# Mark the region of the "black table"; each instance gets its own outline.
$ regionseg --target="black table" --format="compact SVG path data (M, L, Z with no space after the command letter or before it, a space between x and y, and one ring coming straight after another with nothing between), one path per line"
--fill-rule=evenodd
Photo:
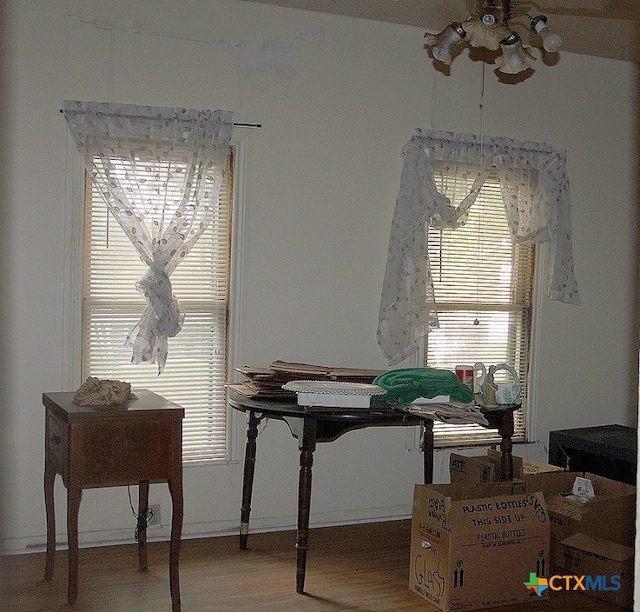
M298 518L296 544L297 554L296 589L299 594L304 592L310 508L313 455L317 442L332 442L348 431L375 426L407 426L419 425L423 428L424 482L431 483L433 478L433 421L383 404L374 404L369 408L320 408L299 406L295 398L249 397L229 387L228 392L229 403L232 408L246 413L248 422L244 469L240 532L240 548L245 550L247 542L256 456L258 426L261 420L266 417L285 421L294 437L298 440L300 452L300 463L298 501ZM501 480L513 480L512 445L511 438L514 428L513 412L518 409L519 404L496 407L479 407L489 422L489 427L498 429L502 439L501 446L502 453Z
M585 471L636 486L637 445L637 429L616 424L591 427L551 431L549 435L549 463L575 471Z

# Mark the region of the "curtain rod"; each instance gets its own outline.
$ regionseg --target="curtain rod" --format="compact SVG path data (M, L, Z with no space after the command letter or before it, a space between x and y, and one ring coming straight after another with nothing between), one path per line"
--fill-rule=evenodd
M233 125L237 127L243 127L254 128L258 129L263 127L261 123L250 123L234 122ZM114 113L110 113L109 116L121 116L125 118L135 118L139 116L133 115L121 115ZM70 110L66 112L77 113L82 111L74 110ZM64 109L59 109L61 113L65 113Z
M450 132L429 128L417 128L414 137L425 139L431 139L449 143L460 142L463 144L474 144L482 147L486 141L497 141L501 143L507 142L516 145L529 152L542 153L565 154L566 150L560 150L556 149L551 145L530 141L522 141L513 139L506 137L486 135L477 136L473 134L463 134ZM464 141L456 137L458 136L464 137ZM429 134L429 132L438 134L434 136ZM476 139L473 143L469 137ZM446 135L451 133L452 137ZM445 134L445 137L440 135Z

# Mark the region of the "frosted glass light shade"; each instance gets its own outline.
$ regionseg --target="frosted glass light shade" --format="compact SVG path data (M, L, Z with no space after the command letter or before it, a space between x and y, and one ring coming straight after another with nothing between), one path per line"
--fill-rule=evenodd
M426 46L431 46L434 58L445 64L450 65L452 61L452 57L451 52L454 46L466 36L466 32L462 29L461 24L454 22L446 27L443 31L435 35L427 33L424 35L426 42Z
M534 64L536 59L522 44L520 37L516 34L513 34L501 43L502 55L497 59L498 71L507 74L517 74L526 70Z

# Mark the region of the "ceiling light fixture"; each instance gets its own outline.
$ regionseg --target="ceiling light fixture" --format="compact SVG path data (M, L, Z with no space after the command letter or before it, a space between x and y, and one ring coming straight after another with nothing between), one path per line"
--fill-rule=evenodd
M425 48L431 47L432 55L438 61L450 66L453 58L453 52L459 43L466 42L473 47L486 49L493 52L500 52L495 57L498 72L513 75L529 70L537 59L530 53L531 47L524 47L520 35L512 28L516 25L523 25L517 21L528 21L529 29L541 38L543 48L548 52L553 53L557 52L562 42L560 36L550 31L547 25L547 17L541 14L533 17L521 7L533 5L529 2L512 2L508 0L477 0L475 10L462 22L453 22L437 34L425 33Z

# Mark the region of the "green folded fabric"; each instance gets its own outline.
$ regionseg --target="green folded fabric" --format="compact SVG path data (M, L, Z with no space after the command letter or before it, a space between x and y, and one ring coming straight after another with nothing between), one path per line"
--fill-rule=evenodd
M408 404L420 397L432 398L439 395L448 395L453 402L466 403L472 402L474 398L473 391L459 381L455 373L449 370L425 367L427 368L403 368L389 371L375 378L372 383L386 390L386 394L376 397L380 400L394 400L401 404Z

